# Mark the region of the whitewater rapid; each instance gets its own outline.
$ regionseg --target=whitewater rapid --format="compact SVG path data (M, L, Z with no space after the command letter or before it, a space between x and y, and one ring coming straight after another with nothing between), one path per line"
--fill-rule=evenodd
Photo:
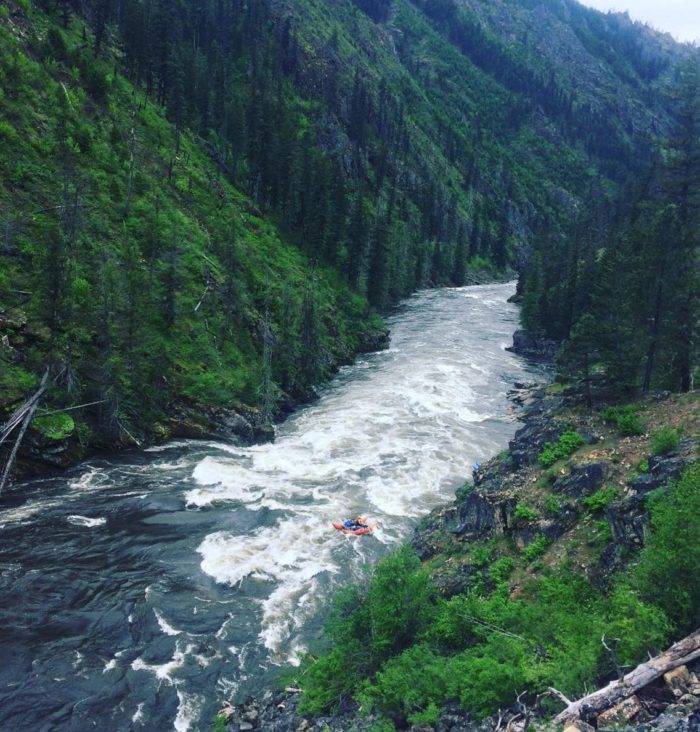
M505 394L513 381L531 379L534 370L506 349L517 326L517 309L507 301L515 286L507 284L428 291L414 296L390 319L391 346L342 369L317 400L278 426L275 442L248 447L212 442L177 442L113 460L95 460L63 477L18 485L0 507L0 593L4 600L0 618L0 729L34 728L48 722L55 729L83 729L98 711L108 729L206 729L221 702L261 690L285 664L295 664L316 636L333 587L350 580L361 580L376 560L407 537L417 519L450 498L471 473L472 465L502 450L518 425ZM345 537L331 529L331 520L363 513L371 515L381 526L372 537Z

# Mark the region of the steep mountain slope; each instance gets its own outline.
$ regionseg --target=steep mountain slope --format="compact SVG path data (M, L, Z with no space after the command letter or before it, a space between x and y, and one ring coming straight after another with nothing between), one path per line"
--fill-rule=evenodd
M242 401L273 413L279 400L305 396L309 387L361 349L378 345L384 336L382 325L330 268L315 267L300 250L281 239L273 224L261 218L253 203L218 174L205 151L190 134L179 134L152 102L83 46L84 24L74 17L63 30L41 12L3 7L0 39L2 54L0 190L3 236L0 251L0 364L0 406L9 410L36 387L42 371L50 365L53 382L47 397L54 408L97 401L84 411L40 416L34 424L33 444L47 461L60 464L91 444L130 444L143 437L219 432L223 436L265 434L269 416L236 405ZM240 412L211 412L222 405ZM286 397L275 384L285 384Z
M192 411L170 425L167 418L187 403L213 408L238 402L262 406L262 417L242 408L246 433L327 375L336 363L382 339L366 303L379 313L419 286L465 283L470 268L492 265L500 269L527 259L532 242L556 233L587 200L613 197L626 177L644 167L652 137L672 128L665 89L685 51L664 37L566 1L471 3L461 0L262 0L253 4L239 0L98 0L33 3L23 0L2 6L2 202L4 229L0 299L3 311L3 403L9 409L36 384L45 365L51 365L53 407L98 401L86 411L51 418L41 440L81 433L83 443L133 441L140 435L207 432L190 424Z

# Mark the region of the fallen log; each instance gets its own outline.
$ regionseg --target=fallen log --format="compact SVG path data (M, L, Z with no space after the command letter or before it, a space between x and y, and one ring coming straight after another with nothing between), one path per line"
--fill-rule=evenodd
M620 679L613 680L605 687L569 704L553 721L557 724L562 724L578 719L587 719L631 696L664 674L680 666L690 663L700 657L700 629L676 643L663 653L638 666Z
M46 389L49 372L49 368L47 368L44 373L37 392L29 399L21 416L21 427L17 438L9 456L1 477L0 478L0 492L1 494L9 478L18 450L30 423L39 404L40 399ZM19 423L18 422L7 431L7 435Z

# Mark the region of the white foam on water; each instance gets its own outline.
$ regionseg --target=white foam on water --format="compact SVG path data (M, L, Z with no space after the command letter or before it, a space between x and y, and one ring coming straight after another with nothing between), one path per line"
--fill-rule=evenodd
M103 517L92 518L79 515L69 515L66 520L70 523L79 526L91 528L99 526L105 525L107 520Z
M111 660L106 663L103 670L103 674L108 672L116 668L117 666L117 662L116 658L112 658Z
M182 631L175 628L166 621L161 612L157 609L153 607L153 611L156 618L159 626L163 632L168 635L173 636L179 635Z
M185 692L178 689L176 693L178 698L178 707L176 717L174 721L174 729L178 732L187 732L190 728L199 718L203 700L200 695Z
M194 650L194 645L188 645L182 651L178 641L172 659L162 664L148 664L140 658L137 658L132 662L131 667L134 671L146 671L152 674L159 680L174 684L175 682L173 675L176 671L184 666L186 660L186 656Z
M132 723L137 724L143 724L144 720L144 715L143 710L145 705L144 701L137 704L137 708L134 714L131 719Z
M164 444L151 446L143 449L146 452L151 452L155 453L165 451L172 449L187 447L193 443L186 441L173 441Z
M503 447L515 429L504 396L510 379L523 378L524 364L501 347L516 327L516 308L505 304L513 285L493 285L418 294L395 320L390 350L366 358L361 366L342 369L339 377L317 402L296 414L279 427L275 442L245 448L216 444L216 452L201 459L192 472L198 487L185 493L186 504L199 508L230 503L280 512L275 525L240 534L223 530L207 535L198 548L202 570L218 581L235 587L247 579L271 583L268 596L261 601L261 640L275 662L296 661L302 648L296 633L319 608L319 579L352 569L358 573L376 554L366 542L394 543L402 538L415 519L446 499L470 476L471 465ZM374 513L382 528L374 536L347 540L329 527L331 520L359 513ZM352 547L351 557L338 548Z

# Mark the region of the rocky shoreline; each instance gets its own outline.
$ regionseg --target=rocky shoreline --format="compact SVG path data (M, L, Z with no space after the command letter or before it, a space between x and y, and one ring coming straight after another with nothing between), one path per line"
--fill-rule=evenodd
M214 406L198 403L181 396L169 405L161 421L134 434L123 429L110 440L97 443L84 440L75 432L62 439L51 438L30 427L20 449L13 473L14 481L20 481L56 473L69 468L92 456L109 455L126 450L141 449L166 442L171 439L207 439L224 441L242 445L257 444L274 440L274 426L266 423L257 407L240 403ZM0 311L0 349L5 349L11 360L22 360L21 344L31 344L46 338L46 334L34 331L22 311L12 313ZM364 333L358 350L333 364L329 379L343 366L350 364L360 355L385 349L389 346L390 334L387 328ZM301 408L313 402L319 396L314 388L283 395L273 419L278 424ZM474 270L466 273L465 284L469 286L508 282L515 278L515 272L509 271L499 276L488 270ZM0 395L0 415L9 414L15 404L3 403Z
M631 477L626 473L632 449L638 444L630 437L611 444L609 431L581 407L583 396L576 387L564 388L542 384L515 384L509 394L523 424L509 444L509 449L480 467L453 503L433 511L416 528L410 543L422 560L443 559L433 578L439 592L446 597L466 591L479 571L470 562L468 552L454 551L473 542L505 537L520 549L541 535L552 546L585 523L585 501L607 484L619 485L619 497L604 511L610 532L597 560L587 563L579 555L570 557L593 584L602 585L643 543L648 518L644 498L679 474L695 458L692 440L683 440L673 452L663 456L647 455L648 471ZM595 728L674 732L700 731L700 661L682 668L682 681L658 679L633 697L634 703L607 711L587 721L578 721L568 726L569 732L589 732ZM219 715L226 729L283 732L371 730L379 719L372 715L363 716L355 701L347 701L333 714L317 718L307 718L297 712L300 690L288 687L285 691L272 692L238 705L226 704ZM536 479L540 451L574 426L583 437L585 456L551 478L551 489L560 504L555 513L524 521L515 510ZM398 728L419 732L494 732L498 730L523 731L523 704L519 703L495 716L479 722L457 704L443 706L437 724ZM542 729L554 728L538 708L539 699L527 708L528 725ZM654 396L654 409L674 408L666 394Z
M273 441L275 434L274 426L265 421L258 408L240 403L224 406L211 406L180 397L168 406L162 420L147 430L143 430L134 435L124 429L111 440L95 443L82 441L76 431L62 439L53 439L30 427L21 446L13 473L16 482L63 471L92 456L109 455L126 450L142 449L178 438L187 439L219 440L240 445L250 445ZM340 367L351 363L360 355L381 350L389 346L390 336L388 329L384 328L364 334L363 341L356 352L333 365L333 375ZM284 395L273 418L275 423L280 423L297 410L314 401L318 396L315 388ZM27 326L25 320L15 324L20 331ZM0 402L0 409L9 410L13 405Z

